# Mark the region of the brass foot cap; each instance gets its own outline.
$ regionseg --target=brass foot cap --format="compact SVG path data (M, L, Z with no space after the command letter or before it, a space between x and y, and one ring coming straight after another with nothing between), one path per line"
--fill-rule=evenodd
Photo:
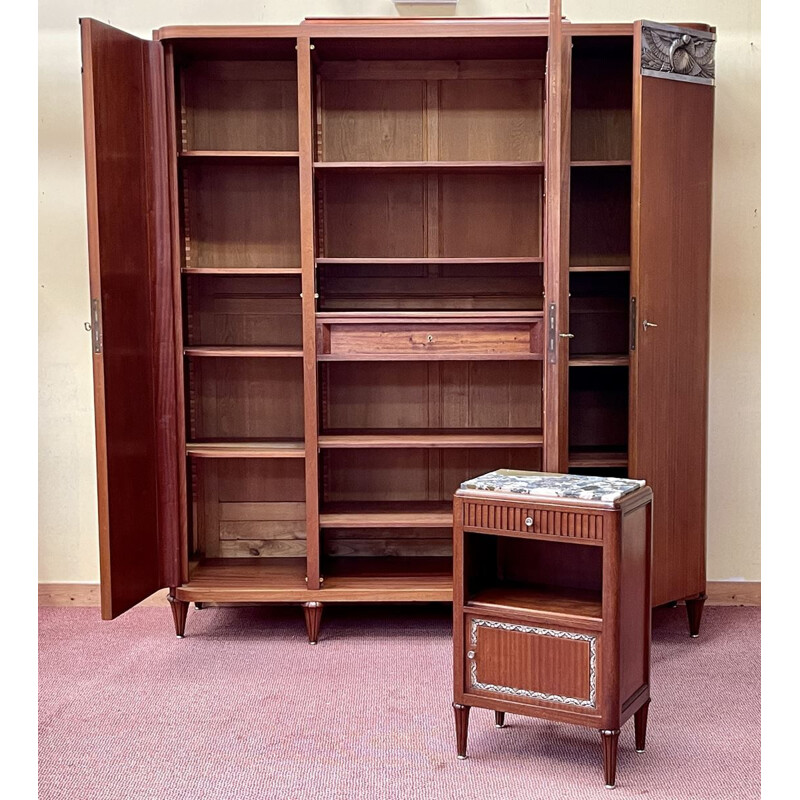
M699 634L690 634L690 638L699 638Z
M636 752L641 754L645 752L644 749L637 749Z
M615 789L617 785L613 784L606 784L605 787L607 789Z
M498 728L504 728L505 726L505 724L497 724L496 722L495 727Z
M176 634L176 638L183 639L184 637L184 635L182 634Z
M464 760L467 759L467 756L465 755L459 755L456 757L460 760Z

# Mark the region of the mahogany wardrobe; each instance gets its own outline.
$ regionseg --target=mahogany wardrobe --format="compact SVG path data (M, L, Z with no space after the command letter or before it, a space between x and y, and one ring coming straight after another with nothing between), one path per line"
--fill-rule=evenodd
M160 588L168 587L177 634L183 635L189 603L292 603L304 606L309 639L315 642L326 603L451 602L452 598L452 495L462 481L500 467L643 478L654 491L653 603L687 602L691 634L697 634L705 594L705 502L710 223L715 34L706 24L570 24L557 4L550 18L309 19L296 26L193 26L160 28L146 41L89 18L81 21L103 618L114 618Z

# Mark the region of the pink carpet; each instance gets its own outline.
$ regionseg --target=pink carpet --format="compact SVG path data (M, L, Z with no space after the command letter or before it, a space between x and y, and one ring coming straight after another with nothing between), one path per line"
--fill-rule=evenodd
M449 614L441 607L326 608L320 645L307 645L300 608L190 609L186 640L175 639L168 608L138 608L114 622L101 622L97 609L43 609L40 613L40 800L238 800L358 798L433 800L446 798L515 800L643 797L673 799L758 798L760 759L760 610L735 608L707 608L700 640L687 638L684 608L658 610L654 618L653 692L646 754L634 753L632 719L621 734L616 793L603 789L599 735L592 731L509 715L506 730L495 729L491 711L472 710L468 761L456 760L451 708L451 655Z

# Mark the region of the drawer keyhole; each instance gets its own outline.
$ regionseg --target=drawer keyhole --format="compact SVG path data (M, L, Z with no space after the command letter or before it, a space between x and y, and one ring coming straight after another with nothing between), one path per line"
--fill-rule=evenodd
M433 335L432 334L428 334L427 337L427 342L429 343L433 343L434 339Z
M525 520L525 525L529 527L533 525L533 520L531 517L527 517Z

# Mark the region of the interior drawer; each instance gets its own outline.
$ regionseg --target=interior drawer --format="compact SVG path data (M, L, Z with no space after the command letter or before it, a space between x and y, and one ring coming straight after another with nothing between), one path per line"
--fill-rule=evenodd
M348 318L334 315L324 320L318 314L317 345L319 360L381 360L388 357L394 360L415 359L443 360L464 358L475 359L542 359L541 318L519 317L484 318L480 321L442 315L435 319Z
M579 632L562 630L549 626L531 625L467 614L465 618L465 692L533 704L552 704L594 714L599 707L600 634L596 631Z

